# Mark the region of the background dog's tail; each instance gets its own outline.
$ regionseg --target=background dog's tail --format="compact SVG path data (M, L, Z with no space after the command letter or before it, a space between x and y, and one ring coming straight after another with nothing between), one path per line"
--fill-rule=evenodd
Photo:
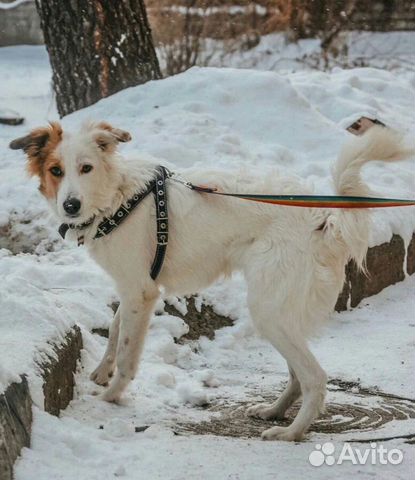
M389 162L402 159L414 152L414 148L408 148L404 144L402 135L395 131L381 126L373 126L363 136L355 138L344 146L341 151L332 173L337 195L356 196L371 196L371 191L361 177L361 168L370 161L377 160ZM363 267L368 245L370 213L368 209L341 209L330 216L328 223L337 240L341 240L347 245L350 255L356 262L359 267Z

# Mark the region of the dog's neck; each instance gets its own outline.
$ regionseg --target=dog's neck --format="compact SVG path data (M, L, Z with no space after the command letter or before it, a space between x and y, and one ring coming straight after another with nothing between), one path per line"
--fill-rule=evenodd
M156 172L157 164L144 161L140 161L121 158L120 160L118 157L116 167L116 182L117 188L112 199L110 207L105 210L101 219L113 215L120 207L124 203L132 197L138 192L142 192L151 180L155 178Z

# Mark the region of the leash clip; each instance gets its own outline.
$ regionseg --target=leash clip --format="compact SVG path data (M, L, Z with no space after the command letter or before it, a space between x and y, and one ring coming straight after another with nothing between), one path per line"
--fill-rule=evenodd
M194 189L194 186L191 182L183 180L182 178L178 178L178 174L175 172L168 172L171 174L167 177L171 180L177 183L179 183L185 186L190 189Z
M201 185L195 185L191 184L191 188L196 191L202 193L214 193L218 191L218 189L213 187L209 187Z
M192 183L188 181L183 180L182 178L178 178L178 174L174 172L170 172L171 174L170 179L176 182L181 184L190 189L201 193L213 193L217 192L218 189L201 185L195 185Z

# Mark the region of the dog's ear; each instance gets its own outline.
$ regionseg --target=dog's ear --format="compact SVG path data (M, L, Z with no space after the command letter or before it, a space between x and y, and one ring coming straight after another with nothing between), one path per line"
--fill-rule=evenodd
M112 153L115 149L117 144L120 142L127 142L131 140L131 136L129 132L113 127L109 124L105 122L101 122L95 126L99 131L95 134L94 138L99 148L103 151Z
M119 142L126 142L130 141L132 137L130 133L124 130L112 127L111 125L105 122L100 122L98 125L99 128L103 130L109 131Z
M26 154L28 158L28 169L30 174L40 174L41 168L44 161L47 157L56 147L62 138L62 128L60 124L52 121L48 127L40 127L33 130L27 135L13 140L9 145L10 148L14 150L23 150Z

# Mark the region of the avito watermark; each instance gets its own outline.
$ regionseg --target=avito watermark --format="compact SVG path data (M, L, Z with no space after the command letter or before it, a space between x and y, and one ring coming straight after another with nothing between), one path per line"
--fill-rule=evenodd
M356 447L349 443L345 442L341 448L330 442L322 444L315 444L315 450L309 454L309 461L312 466L318 467L324 464L331 466L331 465L347 463L355 465L361 465L370 464L374 465L379 464L384 465L388 464L397 465L403 461L403 452L397 448L387 449L381 444L374 442L370 443L370 447Z

